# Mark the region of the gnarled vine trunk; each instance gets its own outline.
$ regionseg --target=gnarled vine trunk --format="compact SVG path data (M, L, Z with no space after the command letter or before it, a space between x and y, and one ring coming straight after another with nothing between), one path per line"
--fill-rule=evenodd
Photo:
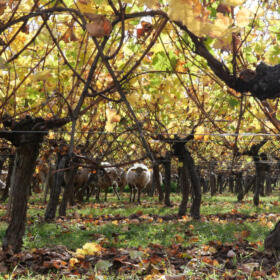
M11 203L11 221L7 229L4 237L2 246L4 251L10 250L15 253L20 252L22 245L22 240L25 230L26 215L27 209L27 204L29 193L32 176L34 172L36 164L36 160L39 153L40 142L31 142L23 143L16 149L16 154L15 158L13 176L12 180Z
M63 155L62 157L60 153L58 153L56 164L56 166L53 174L48 174L48 180L47 184L49 185L50 189L50 196L46 210L45 215L45 220L47 221L51 221L55 218L57 207L59 203L59 196L61 192L61 187L63 183L64 178L63 177L64 172L58 170L64 169L66 164L67 156ZM52 173L52 170L49 170L49 173Z
M165 192L164 202L166 206L170 207L172 205L170 200L171 186L171 161L170 154L168 153L165 158L164 162L165 178L164 182Z

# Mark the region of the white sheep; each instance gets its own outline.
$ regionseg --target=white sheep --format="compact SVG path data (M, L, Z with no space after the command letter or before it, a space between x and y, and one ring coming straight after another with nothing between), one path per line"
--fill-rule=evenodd
M152 189L153 185L153 170L151 170L150 173L150 179L146 187L146 191L149 193ZM163 177L160 171L159 173L159 177L160 187L163 183ZM154 193L154 191L151 192Z
M98 168L96 172L91 174L89 180L89 184L93 185L93 188L91 194L92 194L95 186L96 190L96 200L99 201L99 195L101 190L105 190L105 201L107 201L107 194L110 186L112 186L114 191L118 198L120 200L119 195L117 189L118 188L119 174L118 169L115 167L104 167L106 166L110 166L112 165L108 162L101 162L101 168Z
M141 190L145 189L150 180L150 172L147 166L143 164L135 163L132 167L128 169L126 176L126 181L130 188L130 202L133 201L134 203L136 194L136 190L138 190L138 202L140 205L140 198ZM132 197L132 193L133 195L133 200Z

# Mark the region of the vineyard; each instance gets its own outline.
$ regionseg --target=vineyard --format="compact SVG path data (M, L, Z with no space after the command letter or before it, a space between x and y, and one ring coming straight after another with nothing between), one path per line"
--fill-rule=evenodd
M0 276L4 279L143 279L279 279L280 226L279 219L280 117L278 110L280 91L280 4L274 0L88 0L0 0L0 235L2 249L0 253Z

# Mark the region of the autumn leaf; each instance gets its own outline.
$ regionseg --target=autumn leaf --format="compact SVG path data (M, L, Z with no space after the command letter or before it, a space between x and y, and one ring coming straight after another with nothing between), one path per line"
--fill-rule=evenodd
M251 232L248 230L244 230L241 232L241 236L244 238L248 238L246 237L250 236Z
M92 6L91 1L80 0L76 2L76 4L71 6L71 8L75 8L79 7L78 8L83 14L88 13L93 13L93 15L96 11L96 9Z
M188 241L188 242L193 243L195 243L199 241L199 238L196 236L191 237Z
M114 129L116 125L116 123L120 122L121 118L120 115L118 115L116 110L114 109L107 109L106 112L107 121L106 123L105 130L109 132L112 132Z
M242 5L244 1L245 0L223 0L222 3L223 4L228 6L232 6L234 7L240 5Z
M216 18L211 26L211 28L209 32L209 35L214 38L219 38L223 36L229 31L228 29L233 22L232 19L227 16L226 16L221 13L217 13Z
M240 9L236 15L236 25L240 27L245 27L249 24L250 20L250 14L251 14L249 10L245 8L241 8L243 9Z
M180 243L184 242L184 238L180 235L176 234L175 236L176 242Z
M44 70L46 71L42 71L35 73L37 74L34 74L32 78L34 82L35 81L45 81L51 78L52 76L52 71L50 70Z
M151 9L157 7L158 3L158 1L156 0L138 0L139 4L141 5L145 5L149 8Z
M99 260L95 265L95 270L100 271L107 271L112 265L113 264L108 261L104 260Z
M82 249L77 249L76 252L77 255L92 255L99 254L102 250L103 249L100 244L93 242L89 243L84 244Z
M7 5L7 1L5 0L1 0L0 3L0 15L3 15Z
M69 261L69 263L70 267L74 267L75 265L75 264L79 263L79 260L76 258L71 258Z
M109 36L112 30L112 26L110 21L104 16L100 15L95 15L94 19L91 23L87 23L86 25L86 29L89 33L90 35L94 37L98 37Z

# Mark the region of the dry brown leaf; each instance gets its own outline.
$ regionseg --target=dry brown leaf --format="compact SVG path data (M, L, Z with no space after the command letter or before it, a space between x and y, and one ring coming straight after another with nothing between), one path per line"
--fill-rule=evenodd
M86 29L89 33L90 35L94 37L98 37L109 36L112 30L112 26L110 21L105 17L101 15L93 15L92 13L92 15L94 19L91 23L87 23L86 25Z

